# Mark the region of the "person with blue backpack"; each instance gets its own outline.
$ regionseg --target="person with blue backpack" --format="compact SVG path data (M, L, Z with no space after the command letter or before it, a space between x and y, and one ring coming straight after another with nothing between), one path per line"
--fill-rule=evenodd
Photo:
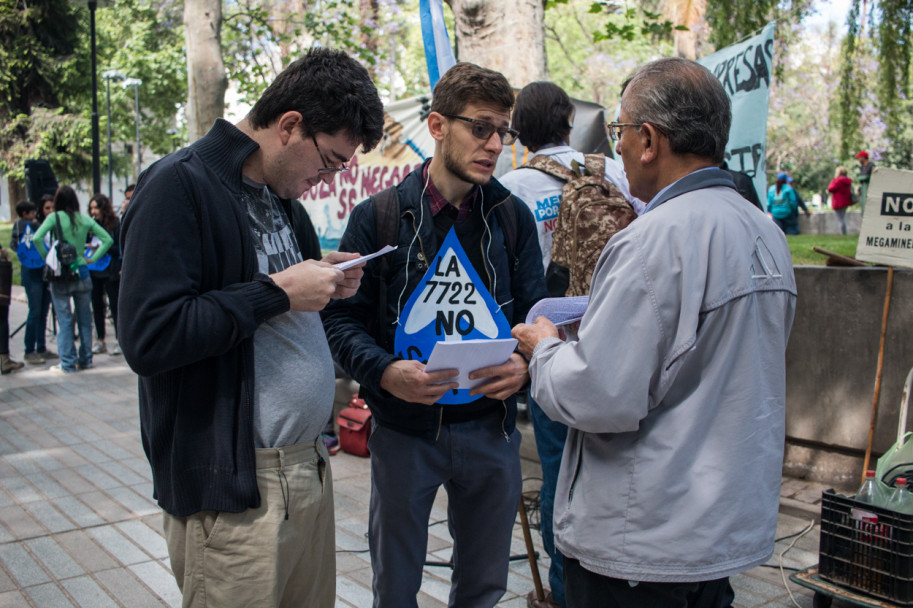
M24 332L25 362L31 364L43 364L49 359L56 359L58 355L46 348L46 325L51 302L50 290L43 277L45 263L43 258L31 241L40 224L37 220L38 209L34 203L24 200L16 204L16 211L19 218L14 224L11 233L10 248L16 252L20 263L21 284L25 291L28 304L28 310Z

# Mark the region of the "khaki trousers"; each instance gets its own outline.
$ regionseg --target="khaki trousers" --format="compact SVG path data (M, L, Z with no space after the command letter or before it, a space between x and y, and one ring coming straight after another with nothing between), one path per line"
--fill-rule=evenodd
M335 605L335 536L332 481L326 449L322 439L318 438L317 443L256 450L257 481L262 506L239 513L202 511L187 517L175 517L164 512L163 525L173 572L183 595L183 608L220 608L260 606L321 608Z

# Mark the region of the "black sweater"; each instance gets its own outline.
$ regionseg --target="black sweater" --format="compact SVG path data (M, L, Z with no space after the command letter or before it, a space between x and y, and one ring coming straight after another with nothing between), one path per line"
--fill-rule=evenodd
M139 376L139 400L143 446L152 468L155 499L171 515L184 516L203 510L241 511L260 506L256 483L252 423L254 367L253 334L262 321L290 310L289 298L269 277L260 273L245 208L240 204L241 172L244 161L258 148L257 144L229 123L219 119L204 138L148 167L139 180L122 226L123 266L121 281L118 333L126 360Z

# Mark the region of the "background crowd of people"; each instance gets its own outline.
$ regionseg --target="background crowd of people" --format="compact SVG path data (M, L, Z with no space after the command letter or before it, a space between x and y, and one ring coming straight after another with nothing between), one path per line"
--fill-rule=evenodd
M110 315L116 326L117 298L121 259L119 241L120 217L107 196L98 193L90 200L87 213L82 213L76 192L69 186L59 186L54 195L45 194L35 203L24 199L16 205L17 218L11 230L10 249L16 252L20 265L20 281L26 295L28 310L23 333L25 363L39 365L61 359L48 370L67 373L92 368L92 355L106 352L106 318ZM8 324L9 286L12 281L12 265L7 266L8 253L0 246L0 306L5 307L0 312L0 371L5 374L21 369L24 363L10 359L8 344L11 332ZM59 241L71 244L77 253L73 262L68 265L59 263L55 244ZM48 348L47 340L49 312L56 337L57 352ZM126 198L119 212L124 213L133 185L126 188ZM115 342L111 355L120 355L119 345ZM93 347L92 330L93 318L97 340Z

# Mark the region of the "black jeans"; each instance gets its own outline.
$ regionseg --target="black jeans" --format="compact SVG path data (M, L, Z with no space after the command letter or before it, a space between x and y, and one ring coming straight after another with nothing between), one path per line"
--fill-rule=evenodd
M564 576L566 603L567 608L730 608L734 599L734 594L728 578L702 582L682 583L663 583L641 582L632 587L628 581L599 575L583 568L578 560L565 557L564 564Z
M92 276L92 305L96 334L99 341L104 341L106 336L105 320L106 318L106 311L105 294L109 303L115 328L115 338L116 336L116 324L118 305L119 278L99 278Z

